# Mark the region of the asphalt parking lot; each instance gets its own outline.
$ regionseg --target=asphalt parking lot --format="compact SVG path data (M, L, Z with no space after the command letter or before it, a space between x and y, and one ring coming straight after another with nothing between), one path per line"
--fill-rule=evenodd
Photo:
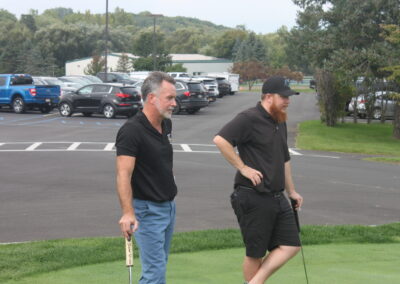
M56 111L46 115L34 112L18 115L6 110L0 110L0 242L11 242L76 237L119 236L118 222L120 210L114 184L114 167L115 159L114 144L116 132L126 119L122 117L109 120L101 116L85 117L78 115L68 118L60 117ZM300 121L320 118L315 105L315 95L303 94L291 100L288 126L294 179L298 191L305 197L305 203L300 215L303 224L362 224L373 225L399 221L400 212L399 205L400 166L362 161L360 155L306 151L295 148L296 125ZM234 171L221 157L211 140L219 129L238 112L254 105L259 98L259 94L249 93L240 93L222 98L194 115L180 114L173 117L174 169L178 186L176 231L183 231L218 228L238 228L229 203L229 195L232 189Z

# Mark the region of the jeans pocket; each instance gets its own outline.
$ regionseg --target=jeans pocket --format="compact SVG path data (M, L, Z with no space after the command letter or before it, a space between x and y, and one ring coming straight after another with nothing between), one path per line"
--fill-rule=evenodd
M140 200L135 199L134 201L134 205L135 213L136 217L140 220L142 218L147 214L149 210L149 206L147 202L148 201Z

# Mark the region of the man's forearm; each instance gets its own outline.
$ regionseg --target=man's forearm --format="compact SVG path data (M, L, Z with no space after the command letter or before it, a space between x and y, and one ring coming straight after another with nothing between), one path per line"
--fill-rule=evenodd
M291 167L290 161L289 161L285 163L285 188L287 192L289 195L295 192L296 192L295 189L294 183L292 178Z
M226 160L234 167L240 171L245 165L241 158L239 156L236 152L233 146L227 141L223 138L221 136L217 135L213 140L216 145Z

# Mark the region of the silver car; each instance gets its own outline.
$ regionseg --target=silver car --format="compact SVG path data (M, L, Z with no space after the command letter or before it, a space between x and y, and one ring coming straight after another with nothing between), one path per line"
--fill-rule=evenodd
M372 114L372 118L376 119L380 119L384 113L385 118L393 118L395 113L395 105L396 103L391 97L392 92L381 91L377 91L377 92L366 95L360 95L357 97L353 97L350 102L348 107L348 111L353 114L356 104L358 115L364 119L367 115L367 108L368 100L373 98L375 95L375 100L373 109ZM357 99L357 104L356 102Z

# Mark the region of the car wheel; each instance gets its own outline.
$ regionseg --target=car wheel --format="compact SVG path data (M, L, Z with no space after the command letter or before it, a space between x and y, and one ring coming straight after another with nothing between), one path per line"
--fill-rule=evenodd
M106 104L103 108L103 114L106 118L110 119L115 117L115 108L110 104Z
M176 105L173 111L173 114L178 114L181 110L181 106L179 102L180 101L176 101Z
M65 117L69 117L71 116L73 112L72 111L71 105L70 104L66 102L62 102L61 104L60 102L59 108L59 112L61 116Z
M48 105L43 105L45 106L41 106L40 109L41 113L44 113L45 114L50 112L52 108Z
M92 114L92 112L83 112L83 115L86 117L90 117Z
M191 109L187 109L187 113L190 114L194 114L200 110L197 108L193 108Z
M382 113L380 108L375 108L372 115L374 119L381 119Z
M22 97L18 96L14 98L12 103L13 109L15 113L24 113L26 109L26 106L24 101Z

